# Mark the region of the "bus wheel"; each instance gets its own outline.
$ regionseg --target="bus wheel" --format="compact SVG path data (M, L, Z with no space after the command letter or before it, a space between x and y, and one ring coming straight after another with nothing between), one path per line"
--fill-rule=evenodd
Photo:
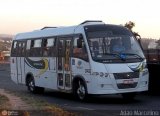
M40 93L44 92L44 88L40 87L36 87L35 85L34 78L33 77L29 77L27 81L27 85L28 89L31 93Z
M122 96L125 101L130 101L134 100L134 99L136 95L136 93L123 93Z
M87 100L87 90L85 85L83 81L82 80L78 80L78 82L74 85L76 86L75 89L75 94L78 99L82 101Z
M35 83L33 77L29 77L27 80L27 87L30 92L34 93L35 91Z

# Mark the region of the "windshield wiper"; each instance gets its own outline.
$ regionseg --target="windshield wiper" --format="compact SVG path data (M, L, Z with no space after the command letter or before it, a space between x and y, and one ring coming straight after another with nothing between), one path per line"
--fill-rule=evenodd
M142 61L143 60L145 59L143 58L137 54L127 53L104 53L104 55L114 55L112 56L117 57L124 61L127 60L127 56L133 56L138 59Z
M121 53L127 56L133 56L141 60L143 60L145 59L140 56L141 55L130 53Z
M113 53L104 53L104 55L111 55L118 58L122 60L125 60L126 58L127 57L123 54Z

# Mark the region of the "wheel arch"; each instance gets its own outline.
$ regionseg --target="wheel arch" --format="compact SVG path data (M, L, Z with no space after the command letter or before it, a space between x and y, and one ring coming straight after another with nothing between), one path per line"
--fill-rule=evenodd
M80 75L77 75L73 77L72 84L72 92L74 92L75 87L74 89L75 85L73 84L76 84L78 81L79 80L83 81L86 88L86 91L88 95L88 90L85 78L84 77Z
M29 78L33 78L34 80L34 77L32 73L30 72L29 72L26 74L25 81L26 86L28 84L28 80Z

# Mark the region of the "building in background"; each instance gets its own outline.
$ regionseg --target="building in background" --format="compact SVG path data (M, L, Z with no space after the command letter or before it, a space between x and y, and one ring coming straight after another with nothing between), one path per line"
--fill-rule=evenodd
M1 34L0 35L0 61L9 61L10 58L10 54L11 46L13 35Z
M2 53L1 53L3 57L4 62L5 61L9 61L10 59L10 51L2 51Z

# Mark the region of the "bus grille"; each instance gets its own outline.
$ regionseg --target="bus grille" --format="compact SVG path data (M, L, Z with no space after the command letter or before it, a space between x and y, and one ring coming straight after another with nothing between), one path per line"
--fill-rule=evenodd
M134 82L133 84L125 84L121 83L117 84L117 86L120 90L121 89L134 88L136 87L138 82Z
M127 73L115 73L113 74L116 80L119 79L128 79L139 78L139 72L131 72Z

